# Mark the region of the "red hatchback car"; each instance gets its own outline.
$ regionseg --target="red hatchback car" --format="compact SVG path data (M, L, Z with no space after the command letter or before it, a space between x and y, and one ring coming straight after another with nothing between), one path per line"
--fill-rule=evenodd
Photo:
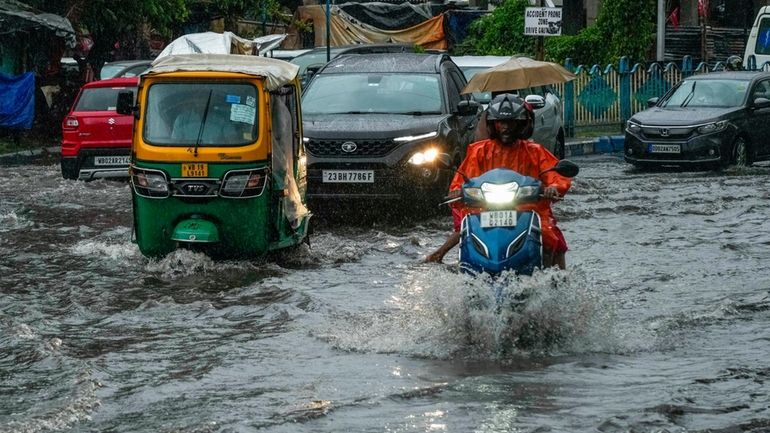
M132 115L121 115L116 112L118 93L127 90L132 90L136 96L138 77L108 79L87 83L81 89L70 111L62 123L62 151L61 164L62 176L66 179L92 180L97 178L114 177L126 177L129 163L134 119Z

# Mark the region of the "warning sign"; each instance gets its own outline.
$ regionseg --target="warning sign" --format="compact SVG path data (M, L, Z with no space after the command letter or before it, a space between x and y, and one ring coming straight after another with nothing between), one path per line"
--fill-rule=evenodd
M525 18L524 35L533 36L557 36L561 35L562 25L562 8L534 7L527 7L525 13Z

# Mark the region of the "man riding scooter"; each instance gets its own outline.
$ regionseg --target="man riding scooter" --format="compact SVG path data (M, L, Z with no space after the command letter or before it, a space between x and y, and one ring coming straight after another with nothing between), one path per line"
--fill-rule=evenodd
M507 168L542 181L545 186L543 190L543 198L531 206L539 215L542 222L543 267L557 266L563 270L566 266L565 254L568 248L564 237L557 225L550 206L552 200L561 199L571 186L571 180L551 170L559 160L540 144L527 140L532 135L534 124L534 111L524 100L513 94L502 94L495 97L488 106L486 120L490 138L473 143L468 148L466 157L450 185L450 195L456 194L464 182L463 174L467 178L472 178L495 168ZM461 201L452 203L455 231L444 244L426 258L427 262L441 262L445 254L460 241L460 223L465 215L475 211L464 206Z

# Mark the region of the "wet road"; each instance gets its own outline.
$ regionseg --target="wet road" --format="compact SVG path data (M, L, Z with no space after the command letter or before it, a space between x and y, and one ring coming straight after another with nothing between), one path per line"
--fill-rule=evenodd
M487 296L488 282L454 273L455 252L445 265L422 265L419 259L441 243L450 229L449 218L355 227L328 224L317 230L310 248L269 261L216 262L185 250L154 262L142 257L131 240L129 186L120 182L74 182L61 180L57 164L3 167L0 178L0 432L73 432L338 432L770 432L770 280L767 269L770 241L770 169L763 167L720 173L639 173L610 155L574 159L583 167L568 198L555 209L571 248L566 272L548 271L514 283L511 290L536 291L523 314L502 317L484 308L469 306L469 294ZM511 339L525 327L532 336L560 335L526 350L511 348Z

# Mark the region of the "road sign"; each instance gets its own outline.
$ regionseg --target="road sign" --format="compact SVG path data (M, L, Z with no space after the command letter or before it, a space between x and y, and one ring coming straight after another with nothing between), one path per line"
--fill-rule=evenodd
M525 13L525 18L524 35L533 36L557 36L561 35L562 27L562 8L558 7L551 8L547 7L527 7Z

